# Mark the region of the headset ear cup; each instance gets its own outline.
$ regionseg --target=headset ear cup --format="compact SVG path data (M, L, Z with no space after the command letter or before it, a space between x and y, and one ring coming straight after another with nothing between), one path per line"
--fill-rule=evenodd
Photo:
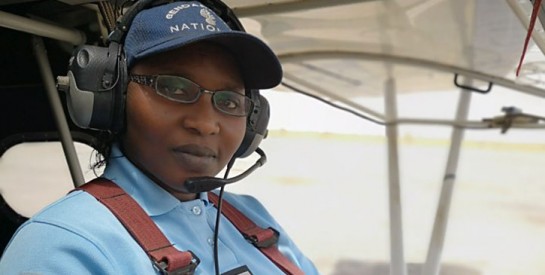
M67 106L70 116L75 124L82 128L87 129L92 127L92 121L96 100L97 102L97 93L103 89L103 84L98 76L104 74L108 60L108 48L88 45L84 45L75 49L74 53L70 60L69 65L68 74L69 84L67 90Z
M259 94L258 90L252 90L251 93L252 97L256 103L255 102L254 108L248 118L247 122L247 126L246 130L245 135L241 144L234 156L238 158L243 158L248 156L254 152L259 146L262 140L267 136L268 132L267 128L270 116L270 111L269 104L265 97Z
M119 44L112 42L108 48L84 45L76 50L70 62L68 75L69 79L69 87L67 93L67 106L73 122L81 128L103 130L117 132L123 128L124 116L124 97L127 84L127 70L121 48Z

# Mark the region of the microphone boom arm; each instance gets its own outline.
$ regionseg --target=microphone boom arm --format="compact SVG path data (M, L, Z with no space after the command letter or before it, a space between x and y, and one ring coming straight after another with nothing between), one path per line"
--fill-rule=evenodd
M207 192L222 186L236 182L242 180L258 168L262 166L266 163L267 158L263 150L259 148L255 150L261 157L250 167L245 171L238 175L232 178L224 179L219 178L215 177L200 177L190 178L185 181L184 185L188 192L193 193Z

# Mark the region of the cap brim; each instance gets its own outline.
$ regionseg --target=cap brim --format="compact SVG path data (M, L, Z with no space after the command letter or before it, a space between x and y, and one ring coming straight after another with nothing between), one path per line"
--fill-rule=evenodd
M282 69L277 57L266 44L256 37L247 33L236 31L229 31L231 32L213 33L200 36L189 40L185 37L178 37L169 41L162 43L160 47L156 45L145 51L139 53L134 59L137 60L152 55L176 49L196 42L205 41L213 42L222 45L233 54L239 66L246 88L253 89L270 89L280 84L282 77Z

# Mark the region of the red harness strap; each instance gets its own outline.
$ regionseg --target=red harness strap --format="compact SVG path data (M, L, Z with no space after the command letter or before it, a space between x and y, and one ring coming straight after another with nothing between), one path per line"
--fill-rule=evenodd
M78 188L91 194L111 211L150 257L158 269L164 274L192 275L200 262L199 258L190 251L182 252L176 249L168 240L153 221L130 195L114 183L104 178L98 178ZM256 225L243 214L226 201L223 201L222 212L241 233L247 239L253 244L285 273L291 275L305 275L300 269L280 253L276 245L278 238L278 232L272 228L264 229ZM208 192L209 199L217 206L219 197L213 193Z
M286 274L297 275L304 275L304 272L302 271L281 253L276 245L278 240L278 232L272 228L265 229L258 226L237 209L230 204L226 200L222 200L222 209L221 211L242 234L243 236L253 244ZM217 207L219 198L215 193L208 192L208 199Z
M193 274L195 269L200 261L191 251L183 252L176 249L168 240L156 225L138 204L137 202L114 183L106 179L98 178L78 188L89 193L106 206L119 220L133 237L150 257L157 268L164 274Z

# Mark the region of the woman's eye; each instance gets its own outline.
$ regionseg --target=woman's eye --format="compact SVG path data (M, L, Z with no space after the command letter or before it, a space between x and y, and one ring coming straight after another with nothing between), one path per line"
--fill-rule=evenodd
M232 109L236 109L238 107L238 103L235 102L231 100L227 100L224 102L224 106L227 108Z
M225 98L220 101L219 102L219 103L223 109L227 109L232 110L239 108L239 104L237 101Z

